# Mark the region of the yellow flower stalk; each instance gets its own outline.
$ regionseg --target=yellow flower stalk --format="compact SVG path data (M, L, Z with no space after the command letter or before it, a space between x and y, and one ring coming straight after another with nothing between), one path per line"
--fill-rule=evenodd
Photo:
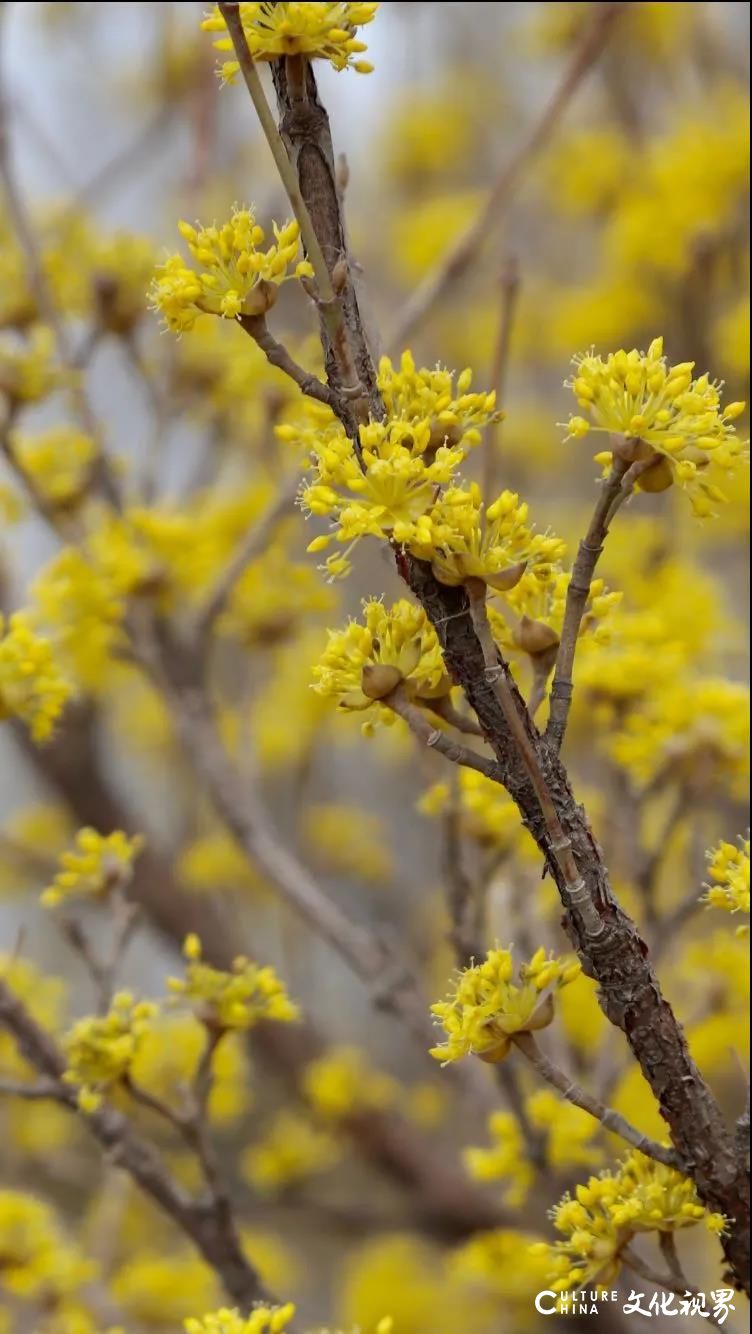
M549 1025L553 1018L553 992L576 978L580 972L579 961L547 956L542 946L528 962L519 966L517 983L511 949L491 949L482 963L474 965L459 973L447 1000L433 1004L431 1011L444 1031L446 1042L432 1049L430 1055L444 1063L461 1059L468 1055L477 1055L487 1062L498 1063L509 1053L514 1035L538 1030Z
M351 67L359 73L372 72L373 65L358 58L368 47L356 37L357 29L372 22L378 8L378 3L270 3L266 0L261 3L240 3L239 8L241 22L251 56L255 61L271 61L288 55L327 60L338 71ZM216 5L202 24L204 31L225 33L227 26ZM220 73L224 82L232 83L239 71L238 61L231 60L223 62ZM213 43L219 52L233 51L232 43L228 37L221 37Z

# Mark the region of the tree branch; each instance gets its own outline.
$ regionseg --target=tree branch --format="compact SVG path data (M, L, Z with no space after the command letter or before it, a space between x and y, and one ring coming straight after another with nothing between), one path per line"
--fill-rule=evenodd
M76 1089L63 1080L66 1064L62 1054L50 1036L38 1026L14 992L0 978L0 1025L13 1036L21 1054L54 1091L49 1096L75 1113L114 1162L128 1173L143 1192L151 1198L190 1239L221 1280L229 1298L246 1312L267 1296L258 1275L243 1253L231 1212L216 1210L214 1203L192 1199L171 1179L154 1147L136 1136L121 1113L106 1105L84 1115L78 1109Z
M426 746L437 751L451 762L474 770L491 779L497 778L496 762L471 750L446 733L431 725L420 708L411 702L401 685L380 702L402 718L408 725L415 736Z
M541 1049L532 1033L520 1033L513 1036L514 1044L544 1080L558 1090L564 1099L588 1113L608 1130L648 1157L663 1164L682 1170L680 1159L675 1151L656 1142L633 1126L616 1110L607 1106L580 1086L550 1060Z
M239 315L238 322L264 353L269 363L281 370L298 386L305 395L311 397L335 410L336 400L329 386L297 364L284 346L274 339L263 316L255 316Z

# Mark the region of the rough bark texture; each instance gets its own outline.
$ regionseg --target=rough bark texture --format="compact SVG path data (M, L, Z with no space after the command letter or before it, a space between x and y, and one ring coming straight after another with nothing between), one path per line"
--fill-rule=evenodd
M705 1205L732 1220L722 1243L732 1282L749 1292L749 1180L719 1106L691 1058L682 1029L662 992L637 927L619 906L610 889L607 870L584 811L574 799L566 772L553 749L542 740L507 673L562 825L571 842L574 857L604 928L597 936L587 934L582 921L570 907L565 882L550 851L545 824L533 786L507 726L493 686L486 673L481 647L474 632L465 591L439 585L427 564L398 554L398 567L437 630L451 677L464 689L499 764L500 779L516 803L557 884L565 908L564 925L588 975L597 980L601 1005L610 1022L622 1030L657 1100L673 1142ZM334 160L328 119L317 97L315 78L309 68L303 92L296 92L287 77L283 60L273 66L283 136L298 170L301 189L328 264L345 255L345 235L334 177ZM343 296L348 333L374 417L384 415L354 294L349 287ZM335 350L325 344L329 381L336 391L343 383L343 369Z

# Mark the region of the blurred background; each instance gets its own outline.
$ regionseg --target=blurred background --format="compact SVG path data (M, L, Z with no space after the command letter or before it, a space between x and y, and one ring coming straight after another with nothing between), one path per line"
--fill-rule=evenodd
M594 4L385 4L365 33L372 75L316 69L337 152L347 155L346 214L374 348L395 358L409 345L419 366L472 367L476 388L498 388L505 418L468 468L524 495L536 523L576 545L592 508L598 471L588 440L562 443L572 395L563 387L574 353L645 346L662 333L667 354L725 381L724 401L749 396L748 122L748 5L631 3L536 152L527 156L464 269L403 341L394 342L409 299L479 213L497 176L528 141L581 44ZM372 1324L391 1312L397 1334L478 1334L534 1327L531 1293L544 1286L524 1243L549 1234L545 1213L567 1188L619 1154L612 1140L548 1156L548 1173L523 1189L507 1162L484 1187L461 1166L462 1147L489 1143L483 1115L454 1097L449 1080L327 946L299 923L234 845L178 751L162 701L135 670L95 659L95 625L83 620L65 642L80 700L53 742L39 750L5 727L0 738L0 924L3 952L30 960L26 984L56 1023L91 1008L91 980L37 899L78 826L137 828L147 840L136 874L143 921L123 961L123 982L146 995L161 993L187 930L274 964L312 1027L232 1049L216 1109L217 1130L234 1175L251 1253L275 1290L300 1300L305 1317ZM153 265L178 246L177 219L223 220L237 202L281 223L290 212L243 86L221 88L199 4L3 4L2 113L15 170L111 456L133 506L193 516L195 549L181 529L165 559L186 606L201 585L202 515L235 497L240 527L294 463L273 428L296 418L295 393L238 329L209 320L178 342L145 307ZM748 480L735 479L719 519L698 522L680 491L638 496L619 517L602 562L609 587L624 592L609 644L584 654L566 756L621 896L644 928L699 1063L733 1115L744 1090L746 945L726 919L699 906L708 847L746 832ZM310 691L311 664L363 597L404 595L385 549L363 544L346 583L325 584L304 546L319 528L297 515L284 522L271 561L250 568L219 632L214 685L226 740L241 771L257 776L284 843L300 852L332 897L407 953L429 1003L443 995L454 965L446 900L459 861L485 898L487 941L564 950L553 891L506 797L469 783L452 790L439 757L418 751L406 731L380 727L372 738ZM93 1248L106 1280L106 1298L128 1331L166 1330L215 1304L215 1280L56 1111L0 1104L2 1176L53 1201L76 1243ZM652 1100L584 979L563 993L553 1046L646 1132L661 1134ZM25 606L61 538L32 508L9 467L1 478L4 607ZM0 210L0 340L28 336L22 259L9 220ZM315 322L297 293L284 287L269 323L306 365L319 369ZM717 1243L693 1233L686 1244L698 1287L716 1285ZM66 425L56 396L25 406L19 430L33 435ZM107 920L86 914L93 940L107 939ZM513 666L527 691L531 665L517 653ZM494 1256L475 1237L497 1227ZM559 1115L541 1110L545 1135Z

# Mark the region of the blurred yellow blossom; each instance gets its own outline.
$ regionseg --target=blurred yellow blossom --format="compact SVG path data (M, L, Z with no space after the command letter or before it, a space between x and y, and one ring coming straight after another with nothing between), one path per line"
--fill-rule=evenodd
M86 1112L95 1110L101 1101L101 1094L129 1074L140 1046L157 1012L153 1004L142 1001L137 1002L129 992L119 992L113 999L107 1014L100 1016L87 1016L77 1021L64 1039L64 1048L67 1064L63 1079L77 1087L80 1107Z
M303 829L307 843L318 860L336 873L354 875L367 882L376 884L388 882L393 872L393 860L390 849L388 831L380 816L355 804L335 803L315 803L308 806L303 818Z
M370 1067L364 1054L358 1048L334 1047L313 1061L305 1069L303 1080L303 1092L311 1108L326 1121L338 1121L367 1110L388 1107L398 1101L399 1085L391 1076Z
M119 830L104 836L90 828L83 828L77 833L74 848L63 852L59 859L59 869L52 883L42 894L42 904L53 908L70 897L103 897L115 890L122 890L132 879L134 861L143 846L143 838L139 835L130 837Z
M340 1158L341 1151L336 1138L327 1131L316 1127L310 1119L292 1111L282 1109L270 1125L264 1137L247 1148L241 1158L241 1172L254 1189L266 1194L273 1194L302 1183L312 1176L329 1170Z
M251 1028L262 1019L291 1023L298 1018L299 1012L287 995L283 984L271 966L261 967L242 957L235 959L231 972L216 969L202 960L200 942L196 936L189 934L184 943L184 954L186 958L186 974L184 979L169 978L168 985L172 993L193 1007L201 1022L219 1031Z
M554 1227L565 1238L550 1245L543 1243L536 1245L535 1252L547 1256L550 1265L548 1281L556 1292L596 1284L610 1284L620 1272L622 1249L635 1234L646 1232L672 1233L702 1221L713 1234L724 1231L725 1221L720 1215L708 1212L700 1202L692 1181L671 1168L633 1151L613 1172L606 1172L577 1187L574 1198L567 1193L551 1213Z
M30 616L25 612L15 612L7 621L0 614L0 720L15 716L28 726L32 739L38 744L49 739L71 693L70 687L61 673L50 642L35 633Z

